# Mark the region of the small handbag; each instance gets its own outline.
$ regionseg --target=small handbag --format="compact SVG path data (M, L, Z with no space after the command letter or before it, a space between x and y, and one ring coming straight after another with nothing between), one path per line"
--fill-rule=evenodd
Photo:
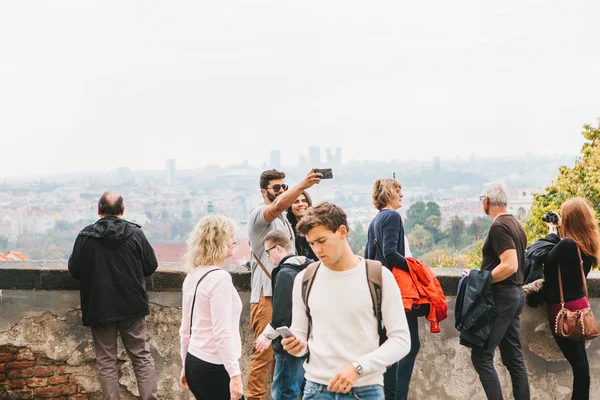
M558 274L560 295L561 307L556 317L555 326L555 335L573 340L590 340L595 338L600 335L600 329L589 304L589 298L586 278L584 272L580 249L577 248L579 258L583 284L585 293L585 297L588 304L587 308L572 311L565 308L565 304L562 285L562 279L560 271L560 264L558 267Z

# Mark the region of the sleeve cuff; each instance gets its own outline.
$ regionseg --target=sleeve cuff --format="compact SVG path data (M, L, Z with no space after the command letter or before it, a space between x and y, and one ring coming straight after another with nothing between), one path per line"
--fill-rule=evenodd
M272 340L280 336L278 332L270 325L272 324L268 324L263 331L262 334L263 335L269 339Z
M238 375L241 375L241 370L238 362L225 368L231 378Z

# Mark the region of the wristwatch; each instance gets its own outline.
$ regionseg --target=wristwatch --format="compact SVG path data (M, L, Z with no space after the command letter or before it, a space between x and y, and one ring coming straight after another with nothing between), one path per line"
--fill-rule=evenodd
M355 361L356 362L352 362L352 364L356 372L360 375L364 374L363 373L363 368L359 363Z
M272 334L264 334L264 335L267 339L272 340L276 339L279 335L276 333Z

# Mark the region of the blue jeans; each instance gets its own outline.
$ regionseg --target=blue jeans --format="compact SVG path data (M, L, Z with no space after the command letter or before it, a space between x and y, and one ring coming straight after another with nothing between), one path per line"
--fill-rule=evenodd
M384 400L384 393L382 385L371 385L352 388L348 394L334 393L327 390L327 385L320 384L307 380L305 385L304 392L302 399L305 400Z
M275 352L275 360L274 375L271 390L273 400L296 400L301 392L301 388L304 378L304 370L303 365L305 358L300 358L292 356L285 352Z

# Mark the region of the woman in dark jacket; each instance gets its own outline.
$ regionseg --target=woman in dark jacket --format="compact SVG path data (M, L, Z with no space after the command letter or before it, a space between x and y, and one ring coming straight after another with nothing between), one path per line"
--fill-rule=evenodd
M379 212L370 224L368 230L368 239L365 251L365 258L379 261L389 269L398 268L409 272L405 257L411 256L405 234L401 216L397 211L402 205L402 198L401 185L396 179L377 179L374 184L372 195L373 203ZM428 315L430 304L422 304L417 308L407 311L406 315L411 337L411 352L396 364L387 369L384 375L385 400L406 400L408 395L410 381L417 354L420 348L420 343L418 331L418 317ZM402 302L398 306L398 312L405 312Z
M556 316L561 308L558 276L560 268L564 298L566 308L572 311L588 307L588 302L585 295L581 270L580 266L582 261L586 278L591 268L598 266L600 251L600 236L593 210L589 203L584 198L573 198L562 204L558 225L548 224L550 233L556 233L557 226L563 239L548 253L544 267L544 277L545 299L548 306L550 327L554 334ZM573 370L573 384L572 399L589 399L590 389L590 370L584 341L571 340L554 335L555 340Z
M310 259L316 261L317 257L308 243L305 237L297 234L296 229L296 225L301 219L308 208L312 206L312 199L306 191L303 191L290 207L288 209L286 214L287 218L294 230L295 236L295 244L296 254Z

